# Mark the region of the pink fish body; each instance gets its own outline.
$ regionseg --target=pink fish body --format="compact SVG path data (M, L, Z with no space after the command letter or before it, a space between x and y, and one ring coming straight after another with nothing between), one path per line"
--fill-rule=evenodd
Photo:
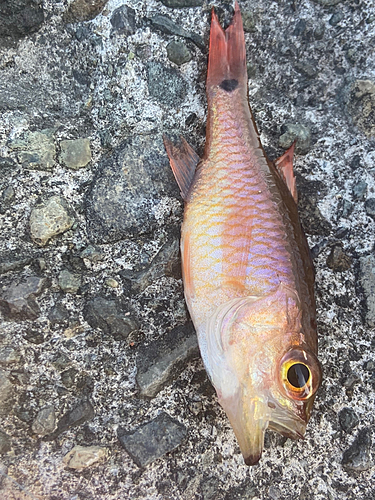
M201 162L185 140L177 147L165 138L165 144L176 179L186 203L181 239L181 247L185 298L197 333L201 353L206 369L236 435L246 464L256 464L262 455L265 429L269 428L292 438L303 438L321 376L317 350L313 268L306 240L297 213L297 194L292 167L293 147L273 164L266 157L248 104L245 44L240 11L236 1L234 18L226 31L222 29L214 12L212 16L207 84L208 118L205 154Z

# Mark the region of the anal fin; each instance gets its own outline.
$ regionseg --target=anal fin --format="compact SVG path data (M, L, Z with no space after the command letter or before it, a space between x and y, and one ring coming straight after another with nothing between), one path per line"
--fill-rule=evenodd
M176 180L181 191L181 195L184 200L186 200L191 185L194 177L196 167L200 159L193 149L182 136L180 139L180 143L175 144L165 136L163 136L164 145L169 158L171 167Z
M282 179L283 179L296 203L298 202L298 197L296 185L296 180L294 175L293 166L293 158L295 146L295 142L293 142L289 149L285 151L285 153L277 159L274 162L277 170Z

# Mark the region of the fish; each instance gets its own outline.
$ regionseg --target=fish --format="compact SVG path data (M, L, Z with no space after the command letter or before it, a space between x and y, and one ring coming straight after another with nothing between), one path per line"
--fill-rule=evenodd
M307 242L298 214L296 181L293 169L294 143L277 161L271 162L264 151L248 100L248 84L245 40L239 4L236 0L232 21L224 31L213 8L211 23L206 87L208 110L205 148L202 160L183 137L176 141L163 136L171 167L185 202L184 215L181 231L181 257L185 300L197 334L201 355L208 375L233 429L245 462L248 466L257 464L263 452L265 431L269 429L293 439L303 438L322 375L321 367L317 357L317 328L314 292L314 269Z

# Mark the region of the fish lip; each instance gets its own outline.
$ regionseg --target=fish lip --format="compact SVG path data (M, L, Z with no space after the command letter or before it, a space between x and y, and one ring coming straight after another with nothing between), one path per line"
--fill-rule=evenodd
M244 457L244 461L247 466L252 466L257 465L262 455L262 451L258 454L250 455L246 457Z

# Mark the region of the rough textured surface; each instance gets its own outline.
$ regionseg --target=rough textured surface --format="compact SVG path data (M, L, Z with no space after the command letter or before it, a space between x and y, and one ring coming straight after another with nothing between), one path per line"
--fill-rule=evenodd
M371 0L240 1L246 32L250 101L261 137L271 160L280 156L291 140L305 129L310 139L295 159L302 223L307 234L315 263L320 355L325 376L304 441L293 442L269 431L261 463L249 470L244 464L232 431L198 357L185 358L184 340L193 342L183 296L178 247L183 205L163 148L162 134L183 135L202 156L207 108L204 90L211 5L215 6L221 22L228 25L233 13L232 2L183 0L5 0L0 3L0 268L1 279L0 356L0 498L59 500L203 500L367 500L374 499L375 349L374 166L375 5ZM134 433L163 412L186 428L186 436L179 446L140 469L119 442L118 428ZM64 466L63 458L77 446L109 449L108 458L80 470ZM61 156L65 141L89 140L92 160L83 168L67 168ZM185 45L192 57L180 66L170 60L167 47L176 43ZM147 373L152 386L156 372L156 395L142 398L137 382ZM64 270L82 280L69 291L59 277ZM35 233L29 223L39 209Z

